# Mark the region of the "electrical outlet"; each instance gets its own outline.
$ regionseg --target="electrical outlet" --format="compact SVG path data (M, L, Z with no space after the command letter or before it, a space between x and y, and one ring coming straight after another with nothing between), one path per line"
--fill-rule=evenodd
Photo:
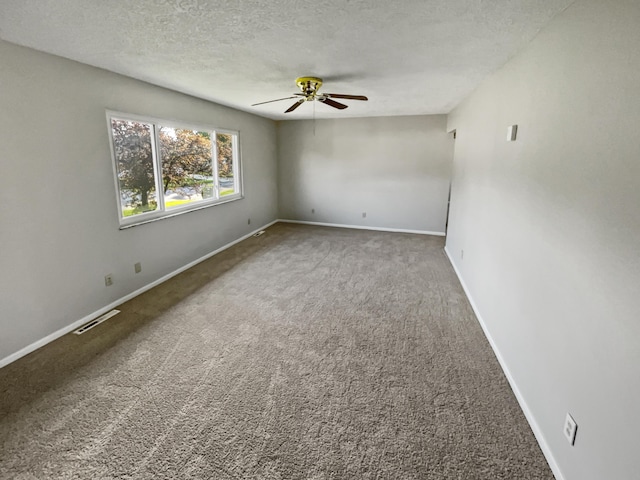
M113 284L113 278L112 274L109 274L104 277L105 281L105 286L112 286Z
M250 225L251 221L249 217L248 221L248 225Z
M464 257L464 250L461 250L461 259L465 258Z
M576 436L577 430L577 424L574 420L569 413L567 413L564 426L563 432L565 436L569 442L572 447L575 443Z
M311 210L312 215L313 214L315 213L315 209L313 207Z
M138 262L134 264L134 269L136 274L140 273L142 269L141 264L142 263Z
M366 218L366 214L367 216L366 212L363 212L362 214L362 218Z

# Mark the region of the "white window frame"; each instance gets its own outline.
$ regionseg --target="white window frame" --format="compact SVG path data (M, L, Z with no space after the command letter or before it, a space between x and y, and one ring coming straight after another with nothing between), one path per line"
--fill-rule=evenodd
M106 112L111 152L111 158L117 197L117 204L120 229L123 229L143 224L242 199L244 198L242 175L242 165L240 151L240 132L206 125L139 115L108 110ZM159 141L159 127L166 127L206 132L210 134L212 141L212 169L214 181L214 197L172 208L168 211L165 206L162 178L162 160L158 149ZM151 143L155 182L157 208L156 210L125 217L122 210L122 195L119 180L112 125L112 119L143 123L151 126ZM221 197L220 192L217 155L217 133L233 135L233 143L232 147L233 157L234 193Z

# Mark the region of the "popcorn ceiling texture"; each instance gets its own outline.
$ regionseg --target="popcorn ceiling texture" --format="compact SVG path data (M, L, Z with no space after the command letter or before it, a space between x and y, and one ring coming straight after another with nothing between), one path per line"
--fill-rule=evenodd
M81 336L69 334L0 370L0 479L195 479L332 480L554 479L448 261L439 237L277 224L260 237L248 239L119 307L122 313Z
M316 75L325 78L324 92L362 94L371 97L369 102L349 102L349 108L340 112L321 104L315 106L316 117L374 116L448 113L486 77L531 40L550 19L569 5L574 0L405 0L398 2L362 0L274 1L222 0L140 0L133 2L113 2L98 0L3 0L0 18L0 39L72 59L271 118L284 118L287 102L251 107L253 103L288 96L296 91L295 78L304 75ZM303 106L285 118L312 118L313 104Z

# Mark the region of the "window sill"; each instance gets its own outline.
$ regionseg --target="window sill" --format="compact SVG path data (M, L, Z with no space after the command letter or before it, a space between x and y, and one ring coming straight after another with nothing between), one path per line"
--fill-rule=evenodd
M244 198L244 194L235 194L233 195L229 195L224 198L214 202L185 207L171 211L160 212L154 212L147 214L141 214L140 217L133 220L129 220L123 223L121 218L119 229L123 230L142 225L166 219L220 205L240 200Z

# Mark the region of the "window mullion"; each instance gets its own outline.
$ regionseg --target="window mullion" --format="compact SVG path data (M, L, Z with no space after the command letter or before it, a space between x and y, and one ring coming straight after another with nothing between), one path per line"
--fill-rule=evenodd
M238 193L241 191L240 187L241 177L240 179L239 158L239 135L235 134L231 136L232 140L232 169L234 180L234 193Z
M218 160L217 135L217 133L215 130L211 132L212 139L211 143L212 147L212 163L213 161L212 169L214 180L214 187L215 195L216 199L220 199L220 187L219 183Z
M152 150L153 155L154 171L156 179L156 199L159 211L165 211L164 191L162 178L162 158L160 146L159 130L158 126L154 122L153 127L154 133L153 137Z

